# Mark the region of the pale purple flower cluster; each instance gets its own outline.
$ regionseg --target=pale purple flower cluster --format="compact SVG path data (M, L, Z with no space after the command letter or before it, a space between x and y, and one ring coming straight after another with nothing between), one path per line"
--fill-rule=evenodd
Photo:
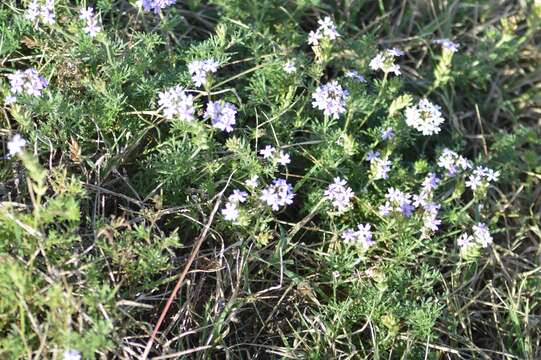
M346 70L345 76L346 78L350 78L355 80L359 82L365 83L367 82L366 78L357 71L355 70L348 70L347 72Z
M37 27L41 21L47 25L52 25L56 22L54 10L54 0L46 0L42 1L34 0L30 2L25 13L25 18L29 20Z
M459 44L452 41L448 39L436 39L432 41L432 43L440 45L444 48L449 50L454 53L457 52L460 46Z
M331 116L335 119L338 119L340 115L346 111L345 107L348 96L348 91L342 88L337 81L334 80L330 82L322 85L317 88L315 93L312 94L313 101L312 106L324 112L324 115Z
M208 59L204 60L195 60L188 64L188 70L192 77L192 81L193 81L196 87L200 87L207 82L207 77L209 73L215 73L218 69L219 63L213 59Z
M184 88L178 85L158 94L159 98L158 105L163 108L163 113L165 118L170 119L177 117L188 122L194 120L194 113L195 111L193 101L193 95L187 93Z
M387 179L389 172L391 168L391 163L387 157L383 158L380 158L380 153L377 151L369 151L366 156L366 160L370 161L371 169L371 173L374 180L383 179Z
M296 72L297 70L294 60L288 60L283 66L283 68L284 72L288 74L292 74Z
M235 189L232 194L228 197L228 201L225 206L221 211L222 215L223 215L225 220L230 221L236 221L240 214L237 204L246 202L248 195L245 191L240 191L242 190Z
M422 188L419 194L413 196L413 206L424 210L422 218L423 218L423 233L437 231L441 222L437 217L438 212L441 206L433 202L433 192L439 184L440 180L434 173L429 173L423 181Z
M229 132L233 132L233 127L236 122L235 117L237 113L237 108L232 104L227 102L219 101L209 101L205 112L204 117L211 120L213 127L217 128L223 131Z
M139 0L139 4L143 7L144 10L148 12L152 11L157 14L163 9L170 6L175 4L177 0Z
M353 243L361 246L365 249L367 249L375 243L372 239L373 236L371 230L371 224L359 224L356 229L358 230L348 229L343 232L341 236L345 243Z
M388 189L386 196L385 194L386 202L379 207L379 213L383 216L387 216L393 213L399 213L406 217L410 217L412 215L414 207L412 204L411 199L412 198L411 194L403 192L393 187Z
M276 154L276 150L273 146L267 145L266 146L263 150L262 148L259 152L261 156L262 155L264 159L269 160L269 159L274 160L279 164L284 166L292 162L289 154L281 150L277 153Z
M471 161L451 150L447 148L445 148L440 156L439 156L437 165L447 170L447 176L451 177L456 175L460 170L465 171L473 167Z
M337 32L336 26L330 17L326 16L323 20L319 19L318 22L319 26L316 31L310 31L308 40L308 44L314 46L318 46L321 40L325 40L330 41L334 40L341 35Z
M85 22L84 32L93 39L101 31L101 27L99 24L99 16L94 14L94 9L91 7L87 7L86 9L84 8L81 9L79 18Z
M22 152L27 143L25 139L20 135L19 134L15 134L12 138L7 144L8 152L7 158L10 158Z
M474 191L478 188L487 185L491 182L496 182L500 175L500 171L495 171L486 167L482 166L477 166L468 177L468 179L465 184L468 187Z
M292 203L295 195L293 192L292 186L283 179L275 179L273 182L262 190L261 193L260 199L273 209L273 211L277 211L280 207L284 207Z
M347 182L339 177L335 177L333 183L329 184L327 188L324 193L325 199L329 200L337 211L342 212L348 209L351 204L351 199L355 196L352 190L348 185L347 187Z
M391 127L387 127L381 131L381 139L385 141L386 140L394 138L395 134L393 129Z
M36 69L30 68L23 71L19 70L12 74L7 75L10 85L10 93L6 99L6 103L9 104L13 103L17 100L14 95L21 94L25 94L31 96L40 96L43 89L48 86L47 80L42 76L40 76Z
M81 352L75 349L68 349L63 352L62 360L81 360L82 358Z
M380 52L370 61L369 66L374 71L380 70L387 74L388 73L393 73L397 76L401 74L400 67L398 64L395 64L395 58L403 55L404 53L398 49L394 48L392 49L388 49L384 51Z
M440 126L443 124L444 120L441 113L441 108L437 105L433 104L426 99L423 99L419 101L418 105L409 107L405 110L406 122L407 125L416 129L424 135L431 135L439 133L441 129Z
M482 223L478 223L472 227L473 232L473 236L467 233L463 233L457 238L457 243L461 250L466 250L472 246L477 245L485 248L492 244L493 239L488 228L486 224Z
M258 185L258 177L259 176L255 175L245 181L244 183L248 188L252 188L252 189L257 187Z

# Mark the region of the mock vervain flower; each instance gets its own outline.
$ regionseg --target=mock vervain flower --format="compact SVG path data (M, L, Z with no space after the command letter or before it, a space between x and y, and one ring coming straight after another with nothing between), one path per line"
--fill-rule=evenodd
M193 95L187 93L184 88L179 85L172 87L165 91L158 94L158 105L163 108L163 113L165 118L170 119L177 117L186 121L190 121L194 120L194 113L195 111L193 103Z
M237 203L228 202L225 206L221 211L222 215L223 215L225 220L230 221L235 221L239 216L239 211L237 207Z
M387 127L381 131L381 139L383 140L392 139L395 135L393 130L391 127Z
M48 25L53 25L56 21L55 17L54 8L54 0L46 0L42 1L34 0L29 4L25 14L25 18L29 20L33 23L35 27L38 27L40 22L42 22Z
M12 138L8 143L7 145L8 151L8 157L11 157L16 155L22 152L22 151L26 145L26 140L19 135L20 134L15 134Z
M473 245L473 240L474 240L472 236L466 233L462 233L458 238L457 240L457 244L461 249L465 249Z
M422 186L422 190L425 191L431 191L435 189L438 185L440 181L440 180L436 175L435 173L429 173L425 178L423 181Z
M386 73L393 73L397 76L401 74L400 67L399 65L395 64L395 58L403 55L403 52L395 48L393 49L388 49L384 51L380 52L370 61L369 66L374 71L380 70Z
M322 40L330 41L334 40L341 35L338 33L335 25L331 18L327 16L323 20L319 19L318 22L319 26L316 31L310 31L309 35L308 44L314 46L320 45L319 44Z
M294 60L289 60L283 65L283 69L285 73L290 74L294 73L297 69Z
M386 158L382 158L376 157L371 160L371 170L374 180L383 179L387 179L391 166L391 162Z
M293 192L292 186L283 179L275 179L273 182L262 190L261 193L260 199L273 209L273 211L277 211L281 207L291 204L295 195Z
M244 183L247 187L252 188L254 188L258 186L258 177L259 176L255 175L245 181Z
M267 146L258 153L264 157L262 158L267 159L272 158L276 150L273 146L267 145L265 145Z
M454 53L457 52L460 46L459 44L452 41L448 39L436 39L432 41L432 43L440 45L444 48L449 50Z
M444 120L441 113L441 109L438 105L434 105L426 99L423 99L415 106L408 107L405 112L406 120L407 125L416 129L424 135L431 135L439 133L441 129L440 127Z
M313 100L312 106L324 112L324 115L331 116L335 119L338 119L340 115L346 111L345 107L348 96L348 91L342 88L337 81L333 80L318 87L312 95Z
M85 22L84 32L92 38L93 38L101 31L101 27L99 24L99 20L98 15L94 15L94 10L92 7L88 7L85 9L81 9L79 18Z
M170 6L175 4L177 0L139 0L139 3L143 8L146 12L152 11L157 14L163 9Z
M229 132L233 132L233 127L236 122L235 117L237 112L237 108L232 104L227 102L219 101L209 101L205 112L203 117L210 119L213 126L223 131Z
M339 177L335 177L333 183L329 184L327 188L324 193L326 199L332 202L332 204L337 211L341 212L349 208L351 203L351 199L355 196L351 188L347 186L347 182Z
M478 223L472 227L473 233L473 237L477 243L483 247L484 248L488 247L489 244L492 244L493 240L493 239L486 224L482 223Z
M465 185L475 191L479 187L488 185L490 182L494 182L498 180L500 174L499 171L495 171L486 167L482 166L477 166L472 172L472 174L468 176L468 178Z
M25 94L31 96L40 96L43 89L49 85L46 79L38 74L37 70L33 68L30 68L23 71L19 70L12 74L7 75L10 85L10 93L8 96L9 103L13 103L17 100L14 95L21 94Z
M375 243L372 239L371 224L360 224L357 226L357 230L347 229L343 232L341 236L345 243L352 243L360 245L365 249L367 249Z
M355 70L349 70L345 72L345 77L353 79L359 82L363 82L363 83L367 82L364 76L360 74Z
M291 163L290 155L282 151L280 151L278 159L278 163L281 165L285 165L284 166L290 163Z
M195 60L188 64L188 70L192 77L192 81L193 81L196 87L200 87L207 82L207 77L209 73L214 73L218 70L219 63L213 59L208 59L204 60Z
M411 194L403 192L393 187L388 189L386 196L385 194L386 202L379 208L381 216L386 216L392 213L400 213L406 217L411 217L414 207L411 202Z
M244 191L236 189L235 189L232 194L228 197L228 201L232 203L243 203L246 201L248 194Z
M452 177L456 175L459 170L464 171L471 168L473 164L469 160L453 151L447 148L445 148L441 154L438 159L438 166L443 168L447 170L447 175Z
M82 359L82 355L81 354L78 350L74 349L68 349L63 352L63 356L62 359L65 360L80 360Z
M379 151L375 151L371 150L367 152L366 156L366 160L369 161L373 161L375 159L379 158L380 154L380 152Z

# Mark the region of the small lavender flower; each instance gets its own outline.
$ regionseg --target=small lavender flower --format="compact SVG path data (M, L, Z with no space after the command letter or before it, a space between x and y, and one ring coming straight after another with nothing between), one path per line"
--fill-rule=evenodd
M448 39L436 39L432 41L432 43L440 45L445 49L447 49L453 53L457 52L460 46L459 44L452 41Z
M264 159L267 159L272 158L276 150L275 148L269 145L268 145L263 149L259 151L260 155L262 155Z
M417 106L408 107L405 112L406 120L407 125L416 129L424 135L431 135L439 133L441 129L440 127L444 120L441 113L441 109L438 105L434 105L426 99L421 99Z
M318 19L319 28L315 31L311 31L309 34L308 44L314 46L318 46L320 42L324 40L329 41L334 40L340 36L333 21L328 16L323 19L324 20Z
M256 188L258 185L258 177L256 174L249 179L247 179L244 183L247 187L252 188Z
M437 219L436 215L430 214L426 214L428 215L423 216L423 229L424 233L429 231L434 232L438 230L440 225L441 225L441 220Z
M378 151L374 151L370 150L366 155L366 160L372 162L374 160L379 158L380 154L380 152Z
M240 214L236 203L228 202L225 206L221 211L222 215L223 215L225 220L228 221L235 221L238 219L239 215Z
M280 151L279 155L278 162L280 165L284 165L284 166L290 163L291 163L290 155L281 151Z
M466 233L462 233L458 238L457 241L457 245L462 249L460 250L464 250L468 248L472 245L473 245L473 240L474 240L472 236Z
M478 223L472 227L473 231L473 237L478 244L485 248L493 242L493 239L486 224L482 223Z
M382 216L386 216L392 213L401 213L404 217L409 217L412 215L414 207L411 202L411 194L403 192L393 187L388 189L386 196L385 194L386 201L384 205L380 207L380 213Z
M436 175L435 173L429 173L425 178L423 181L422 185L423 191L427 191L428 192L436 189L436 188L440 182L440 180Z
M244 191L236 189L235 189L232 194L228 197L228 201L232 203L244 203L247 199L248 194Z
M175 4L177 0L139 0L138 4L139 3L142 6L144 10L148 12L152 11L157 14L163 9L170 6Z
M438 166L443 168L447 170L447 175L451 177L456 175L460 169L461 170L464 171L472 167L472 163L467 159L453 151L447 148L445 148L441 154L438 159Z
M19 135L20 134L15 134L12 138L8 143L7 146L8 150L8 154L7 157L9 158L18 154L21 153L26 145L26 140Z
M351 188L347 186L347 182L339 177L335 177L333 183L329 184L327 188L324 193L326 199L332 202L332 204L337 211L342 212L349 208L351 203L351 199L355 196Z
M9 94L5 97L4 101L5 105L11 105L15 103L16 103L16 97L12 95Z
M219 63L213 59L208 59L204 60L195 60L188 64L188 70L192 77L192 81L193 81L196 87L200 87L207 82L209 73L213 73L217 72L218 67Z
M237 112L237 108L232 104L227 102L213 101L209 101L205 112L203 117L210 119L213 126L223 131L229 132L233 132L233 127L236 122L235 117Z
M12 74L6 75L10 83L10 92L9 96L14 96L14 94L25 94L31 96L40 96L43 89L49 85L45 78L39 75L36 69L30 68L23 71L19 70ZM14 99L10 98L10 102Z
M99 22L98 15L94 15L94 9L90 7L85 8L81 8L79 18L85 22L84 32L92 38L94 38L101 30L101 26L99 26Z
M315 93L312 94L313 101L312 106L324 112L325 116L331 116L335 119L338 119L340 115L346 111L345 107L348 96L348 91L342 88L343 87L334 80L330 82L322 85L317 88Z
M25 14L25 18L29 20L33 23L35 27L38 27L41 21L47 25L53 25L56 21L55 17L54 8L54 0L48 0L42 1L34 0L29 4Z
M165 91L158 94L159 99L158 101L158 105L163 108L163 114L166 119L172 119L176 117L189 122L194 120L194 113L195 111L193 103L193 95L187 93L184 88L179 85L172 87Z
M263 189L261 193L260 199L273 209L273 211L277 211L281 207L291 204L295 195L293 192L292 186L283 179L275 179L272 184Z
M393 73L397 76L401 74L400 67L399 65L395 64L395 58L404 54L400 50L396 49L386 50L387 51L380 52L370 61L369 66L374 71L380 70L387 74L389 73Z
M63 354L63 360L80 360L82 359L82 355L81 354L78 350L74 349L67 349L69 350L65 350Z
M381 131L381 139L385 141L385 140L390 139L391 139L395 136L394 131L391 127L387 127Z
M283 69L285 73L290 74L295 73L297 70L294 60L289 60L283 65Z
M367 81L364 76L360 74L355 70L349 70L345 73L345 77L353 79L359 82L366 83Z
M371 160L371 170L373 177L374 180L383 179L387 179L391 166L391 162L386 158L382 159L377 157Z
M468 179L465 184L474 191L480 187L488 185L490 182L497 181L500 175L499 171L495 171L486 167L482 166L477 166L473 171L471 175L468 176Z
M347 229L343 232L341 236L345 243L352 243L360 245L365 249L367 249L375 243L372 239L371 224L359 224L356 231L352 229Z

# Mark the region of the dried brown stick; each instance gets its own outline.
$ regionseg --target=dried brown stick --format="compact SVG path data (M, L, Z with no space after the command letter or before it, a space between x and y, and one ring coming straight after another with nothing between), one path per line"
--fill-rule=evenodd
M141 358L142 360L146 360L154 342L156 336L164 319L184 280L190 268L198 253L201 246L207 235L215 215L220 205L223 194L227 188L233 174L231 174L227 183L219 194L213 209L207 222L202 232L196 241L189 258L183 270L180 275L178 280L162 311L151 335L147 343Z

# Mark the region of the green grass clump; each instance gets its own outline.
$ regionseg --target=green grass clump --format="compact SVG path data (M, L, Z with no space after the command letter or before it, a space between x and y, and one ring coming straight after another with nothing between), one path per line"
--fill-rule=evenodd
M315 1L234 0L159 2L116 1L8 0L0 5L0 86L3 156L0 172L0 359L186 358L277 359L540 359L541 284L539 246L541 237L540 42L541 7L536 1L495 4L487 2Z

